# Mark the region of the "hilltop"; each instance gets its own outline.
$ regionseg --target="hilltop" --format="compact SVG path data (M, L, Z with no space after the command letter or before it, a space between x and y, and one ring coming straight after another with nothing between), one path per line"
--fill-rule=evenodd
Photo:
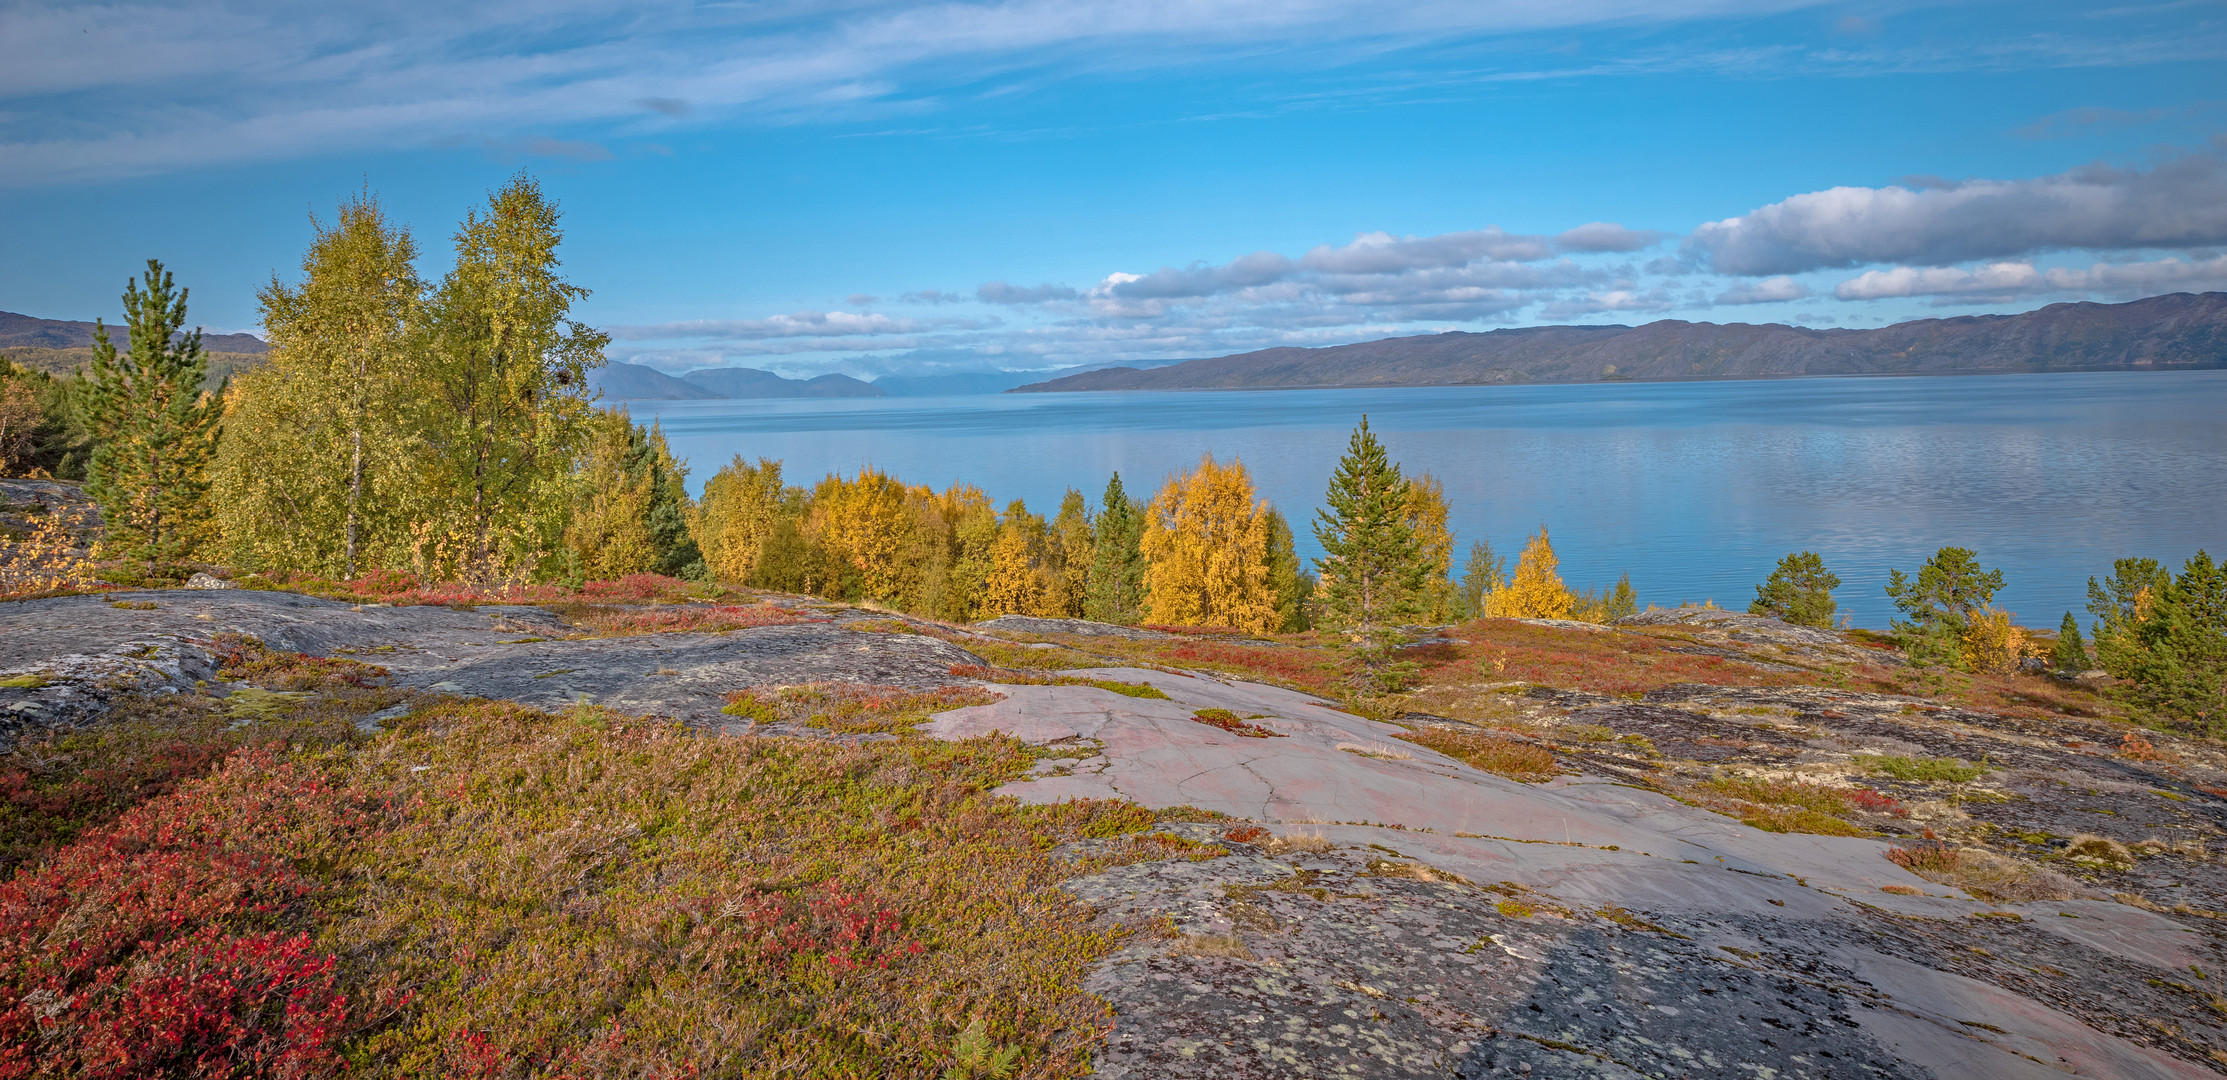
M1665 320L1638 326L1546 326L1393 338L1326 348L1279 348L1186 362L1152 370L1112 368L1031 384L1012 392L1410 386L1842 375L1936 375L2085 370L2157 370L2219 366L2227 361L2227 293L2180 293L2120 304L2064 303L2017 315L1984 315L1912 321L1875 329L1816 329L1778 324L1715 324Z

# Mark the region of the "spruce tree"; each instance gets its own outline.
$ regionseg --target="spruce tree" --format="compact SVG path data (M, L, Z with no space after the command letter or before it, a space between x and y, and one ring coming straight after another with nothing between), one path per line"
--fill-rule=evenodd
M1827 570L1819 554L1805 551L1784 556L1765 582L1756 587L1757 597L1748 607L1749 614L1772 616L1794 625L1830 630L1838 607L1831 594L1841 583L1841 578Z
M1309 629L1308 607L1314 584L1312 577L1304 572L1295 551L1294 536L1287 521L1280 512L1271 507L1267 511L1269 534L1267 557L1269 585L1275 593L1279 632L1298 633Z
M1486 613L1486 599L1492 592L1504 588L1506 575L1505 558L1495 554L1488 540L1479 539L1472 542L1459 588L1458 598L1460 617L1466 619L1483 618Z
M2135 630L2138 643L2131 671L2135 684L2132 695L2137 702L2163 717L2188 723L2214 738L2227 733L2227 562L2215 562L2202 549L2186 562L2179 576L2166 580L2156 591L2150 613Z
M2052 662L2059 670L2076 673L2090 669L2091 660L2077 620L2071 612L2066 611L2052 653Z
M1316 562L1324 584L1326 620L1340 626L1373 629L1417 613L1426 570L1421 547L1406 514L1410 485L1371 431L1364 414L1326 491L1327 509L1319 510L1314 533L1327 555Z
M1145 518L1142 505L1128 497L1117 471L1108 482L1094 527L1093 557L1084 600L1084 616L1095 621L1127 625L1140 621L1144 611L1146 563L1140 548Z
M150 563L176 562L193 552L210 520L206 493L223 411L223 386L210 393L202 388L207 366L199 328L184 334L187 294L157 260L149 259L143 289L138 279L129 282L123 296L129 345L119 354L102 322L96 322L88 419L96 445L89 465L87 492L103 508L105 539L118 554Z

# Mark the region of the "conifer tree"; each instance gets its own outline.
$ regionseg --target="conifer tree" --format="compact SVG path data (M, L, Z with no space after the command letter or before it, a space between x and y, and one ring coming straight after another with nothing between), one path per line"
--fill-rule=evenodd
M660 429L636 426L624 412L605 411L589 422L593 433L573 478L576 494L565 532L574 577L609 581L632 573L651 572L676 576L692 567L701 574L702 559L683 522L688 500L683 486L685 467L673 460Z
M1764 583L1757 586L1757 597L1748 607L1748 613L1775 617L1794 625L1828 629L1833 626L1837 605L1831 594L1841 583L1841 578L1827 570L1819 554L1805 551L1784 556Z
M416 484L422 465L404 383L411 370L410 329L423 289L414 269L415 245L407 230L390 224L376 200L366 193L344 201L331 225L313 218L314 235L298 285L273 279L259 294L265 336L271 347L265 364L235 380L215 471L217 515L227 551L236 564L355 576L361 568L396 561L407 542Z
M533 572L558 546L565 500L562 481L584 437L593 392L587 385L588 371L603 364L608 336L569 319L570 308L589 293L558 276L559 212L530 177L520 174L467 218L455 236L456 263L428 304L427 341L414 386L424 397L431 496L426 505L448 519L428 542L438 550L420 557L432 571L459 570L481 579Z
M2071 611L2067 611L2061 623L2059 633L2052 651L2051 661L2059 670L2076 673L2090 669L2091 659L2077 620Z
M1636 593L1626 572L1620 576L1619 580L1606 598L1605 621L1611 621L1637 612L1638 608Z
M88 419L96 443L88 470L87 493L102 507L106 540L120 554L146 562L174 562L188 556L203 539L209 519L208 476L223 418L222 386L213 392L202 389L207 367L199 328L184 334L187 294L157 260L149 259L144 282L131 280L122 296L129 342L119 354L102 322L95 325Z
M1309 609L1315 583L1314 578L1303 570L1295 550L1295 538L1287 521L1279 511L1271 507L1266 510L1268 527L1267 568L1269 585L1275 596L1277 619L1276 629L1285 633L1299 633L1310 628Z
M2005 582L2001 570L1982 571L1973 550L1946 546L1923 564L1915 580L1894 569L1884 590L1907 618L1890 622L1900 646L1915 665L1938 662L1958 666L1965 665L1964 639L1974 614L1988 607Z
M1362 417L1330 482L1313 534L1327 554L1316 562L1323 582L1325 619L1333 625L1369 629L1394 622L1417 613L1424 576L1423 552L1407 517L1410 487Z
M2139 645L2129 671L2135 683L2132 695L2138 703L2165 717L2189 723L2209 736L2227 735L2227 562L2215 562L2201 549L2185 563L2181 572L2156 588L2150 612L2135 632Z
M1094 526L1094 545L1084 604L1084 617L1097 621L1125 625L1139 623L1144 614L1146 561L1140 548L1144 527L1144 506L1127 495L1117 471L1108 482Z
M2115 560L2112 573L2101 583L2091 576L2088 585L2088 609L2098 620L2093 629L2093 650L2096 665L2118 678L2132 678L2144 647L2139 628L2153 613L2155 596L2171 581L2172 575L2157 559L2142 556Z

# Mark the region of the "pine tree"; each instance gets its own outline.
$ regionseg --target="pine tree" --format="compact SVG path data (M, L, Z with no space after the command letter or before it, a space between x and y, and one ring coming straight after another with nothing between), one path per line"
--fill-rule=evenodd
M2090 670L2091 660L2077 620L2071 612L2067 610L2062 621L2058 636L2052 651L2052 662L2059 670L2074 673Z
M1775 617L1794 625L1828 629L1833 626L1837 605L1830 592L1841 584L1841 578L1827 570L1819 554L1805 551L1784 556L1766 581L1756 587L1757 597L1748 607L1748 613Z
M1425 572L1423 553L1407 516L1410 487L1372 432L1364 415L1330 483L1313 532L1327 555L1316 562L1324 585L1325 619L1333 625L1368 630L1414 615L1419 609Z
M417 251L408 231L390 224L376 200L367 194L343 201L331 226L312 218L315 232L298 285L273 279L259 294L264 332L271 346L266 363L234 381L215 472L217 515L227 551L237 564L354 576L361 569L398 560L407 544L421 462L403 385L412 367L410 328L423 292L413 265Z
M117 553L146 562L165 563L184 559L203 540L210 517L206 491L223 415L223 388L203 390L207 364L199 329L184 334L187 294L157 260L149 259L143 289L138 279L129 282L123 296L129 345L119 354L102 322L95 324L88 424L96 443L88 471L87 493L102 507L106 540Z
M1094 547L1084 603L1084 617L1097 621L1125 625L1135 624L1143 618L1145 603L1145 573L1147 566L1140 546L1144 528L1144 506L1127 496L1117 471L1108 482L1094 527Z
M571 467L585 434L593 391L587 386L588 371L603 364L608 336L569 319L570 309L589 293L558 276L559 213L531 178L521 173L464 222L455 236L457 263L428 304L427 341L414 389L423 396L431 496L425 505L447 519L436 525L421 559L432 572L458 570L480 579L534 573L559 546L566 502L561 478Z
M2173 579L2171 573L2155 558L2135 557L2115 560L2112 573L2100 584L2091 576L2088 585L2088 609L2098 620L2092 631L2095 664L2117 678L2132 678L2144 648L2139 628L2152 614L2155 596Z
M1922 566L1916 579L1910 579L1898 570L1891 570L1885 592L1907 618L1890 623L1900 646L1913 664L1942 663L1961 666L1964 662L1964 639L1973 614L1989 607L1995 593L2005 585L2001 570L1982 572L1973 550L1945 546Z

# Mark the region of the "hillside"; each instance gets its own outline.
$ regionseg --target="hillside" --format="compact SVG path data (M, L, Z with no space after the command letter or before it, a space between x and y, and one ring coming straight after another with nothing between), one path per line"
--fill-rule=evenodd
M0 350L12 353L18 349L89 350L93 342L94 323L86 321L54 320L0 311ZM267 344L252 334L205 334L202 340L204 350L213 353L260 355L268 350ZM122 341L124 334L116 321L108 323L112 340Z
M1836 375L1934 375L2079 370L2151 370L2218 366L2227 362L2227 293L2181 293L2120 304L2066 303L2016 315L1923 319L1875 329L1815 329L1777 324L1714 324L1666 320L1639 326L1550 326L1394 338L1327 348L1280 348L1187 362L1151 371L1112 367L1021 387L1016 392L1453 385Z

